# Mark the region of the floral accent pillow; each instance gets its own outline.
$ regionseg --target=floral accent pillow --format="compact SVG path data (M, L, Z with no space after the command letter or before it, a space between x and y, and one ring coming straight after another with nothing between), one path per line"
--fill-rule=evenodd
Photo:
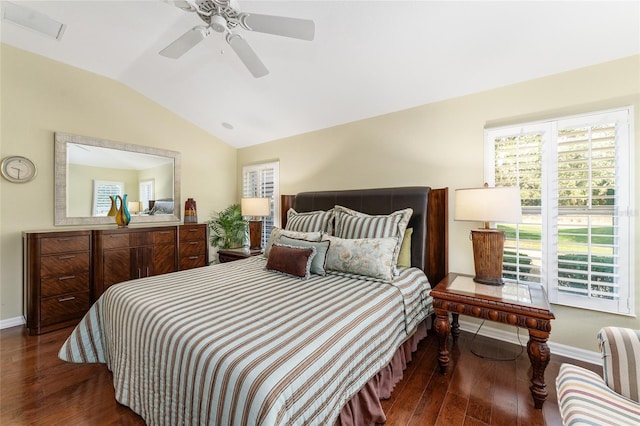
M393 237L383 238L373 238L345 239L324 235L322 240L330 242L326 260L326 269L331 270L356 274L381 279L387 281L391 281L394 276L394 253L397 242L397 239Z
M355 239L360 238L383 238L392 237L396 239L396 244L393 255L393 271L394 275L398 275L397 266L398 258L406 230L414 209L408 208L396 211L387 215L370 215L337 205L334 207L335 217L335 236L341 238Z

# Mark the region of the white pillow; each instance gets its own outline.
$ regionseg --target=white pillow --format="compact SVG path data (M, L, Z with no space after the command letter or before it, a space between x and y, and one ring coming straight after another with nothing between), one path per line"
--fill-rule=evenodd
M286 236L292 238L301 240L316 241L320 241L322 234L319 232L303 232L284 230L280 228L273 227L269 238L266 244L264 252L264 256L268 258L270 250L272 246L275 242L279 242L281 236Z

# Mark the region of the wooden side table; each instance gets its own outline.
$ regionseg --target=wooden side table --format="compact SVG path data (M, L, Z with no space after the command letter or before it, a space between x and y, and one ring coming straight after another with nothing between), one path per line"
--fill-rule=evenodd
M494 286L475 283L470 275L450 273L431 291L436 317L435 327L439 340L439 362L441 373L445 374L449 363L448 336L450 332L456 338L459 334L458 315L462 314L512 325L528 329L529 335L527 350L533 370L530 389L536 409L541 409L548 394L544 380L544 372L550 360L550 352L547 342L551 329L551 320L555 318L543 289L539 284L507 283L503 286ZM452 323L449 322L449 313L452 313Z
M261 255L263 250L251 250L245 247L244 248L228 249L224 249L218 250L218 258L221 263L239 260L253 256Z

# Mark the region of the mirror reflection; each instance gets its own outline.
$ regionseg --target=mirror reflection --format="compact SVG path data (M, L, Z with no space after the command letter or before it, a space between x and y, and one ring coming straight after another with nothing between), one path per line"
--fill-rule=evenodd
M127 206L131 214L132 222L146 222L180 220L178 177L180 153L170 151L60 133L56 133L56 211L55 224L88 224L113 223L115 218L107 216L111 206L110 196L127 194Z

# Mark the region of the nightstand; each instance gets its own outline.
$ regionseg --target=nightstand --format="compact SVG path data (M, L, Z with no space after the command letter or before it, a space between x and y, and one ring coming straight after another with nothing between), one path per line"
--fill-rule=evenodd
M245 247L243 248L229 249L224 249L218 250L218 256L220 263L223 263L243 259L252 256L262 255L262 250L251 250Z

